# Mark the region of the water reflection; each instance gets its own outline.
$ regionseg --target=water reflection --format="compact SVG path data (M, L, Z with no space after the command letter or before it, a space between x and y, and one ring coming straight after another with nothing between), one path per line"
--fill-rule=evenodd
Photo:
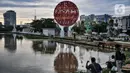
M33 41L32 46L32 47L36 54L36 52L41 52L43 54L54 54L54 53L56 49L56 42L52 41L42 40L44 41Z
M59 73L64 73L69 72L73 73L77 71L78 65L78 61L74 54L72 53L72 49L70 45L66 47L65 48L64 44L60 44L59 53L56 57L54 61L54 67L56 72ZM74 51L74 50L73 49L73 51Z
M17 39L22 41L23 39L23 35L17 35L16 37Z
M16 52L17 43L16 45L17 41L16 43L16 35L14 34L15 35L8 34L3 36L5 37L4 38L5 42L4 40L5 44L4 46L7 50L8 51L12 53Z
M89 46L85 48L78 46L74 46L66 44L56 42L48 40L26 39L21 35L16 35L6 34L2 40L0 40L0 59L0 73L21 73L21 71L25 73L66 73L73 73L79 70L86 70L85 66L87 61L90 60L90 57L94 57L98 60L96 61L101 64L103 68L103 63L104 63L109 60L109 56L113 55L113 52L107 52L110 50L104 49L99 49L96 47L91 47ZM12 55L8 55L9 52L14 53L16 53ZM7 49L8 52L6 52ZM4 50L5 48L6 50Z

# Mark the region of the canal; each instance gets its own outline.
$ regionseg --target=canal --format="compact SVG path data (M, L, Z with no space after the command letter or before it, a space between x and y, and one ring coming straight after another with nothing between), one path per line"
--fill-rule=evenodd
M110 56L114 54L113 52L103 51L98 51L98 47L96 50L93 50L93 47L86 48L78 46L74 46L62 43L59 43L51 40L43 39L27 39L26 36L21 35L17 35L13 34L14 35L8 34L1 34L0 37L0 73L55 73L74 72L82 70L86 70L85 67L87 61L90 60L91 57L95 57L97 62L101 64L102 67L106 67L106 66L105 62L108 61Z

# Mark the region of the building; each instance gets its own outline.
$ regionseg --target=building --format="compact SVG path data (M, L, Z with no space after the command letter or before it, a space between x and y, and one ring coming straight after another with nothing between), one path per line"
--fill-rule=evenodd
M123 18L119 17L114 17L112 18L114 22L114 23L117 27L118 29L122 29L122 20L121 19Z
M80 17L80 21L85 21L86 20L86 16L85 15L81 15Z
M12 25L10 26L16 26L16 12L12 10L10 10L8 11L3 14L4 18L4 25L8 26Z
M98 15L90 14L92 15L84 16L86 15L81 15L80 18L81 25L83 20L84 21L83 25L80 26L85 27L86 27L86 31L87 33L91 33L92 32L92 28L93 24L97 23L95 24L101 24L103 22L108 23L109 21L112 17L113 16L106 14L102 15Z
M122 28L123 32L125 32L130 31L130 15L128 16L123 16L122 19Z
M95 17L97 22L110 22L108 21L112 18L111 15L105 14L103 15L96 15Z
M43 28L42 31L45 36L55 36L56 35L55 32L56 32L55 28Z
M86 15L81 15L80 17L80 21L90 21L103 22L109 22L109 21L112 17L113 16L106 14L102 15L98 15L90 14L92 15L84 16Z
M86 15L81 15L80 18L80 22L85 21L93 21L93 20L95 16L94 14L90 14L92 15L84 16Z
M86 19L87 19L91 21L95 21L95 17L97 17L93 14L89 15Z
M117 17L113 17L114 23L115 24L117 24L118 29L121 29L123 33L124 32L130 31L130 15L128 16Z
M12 53L15 53L17 48L17 46L16 35L15 34L11 35L7 34L9 35L5 35L4 38L4 42L5 42L4 46L7 50L8 51Z

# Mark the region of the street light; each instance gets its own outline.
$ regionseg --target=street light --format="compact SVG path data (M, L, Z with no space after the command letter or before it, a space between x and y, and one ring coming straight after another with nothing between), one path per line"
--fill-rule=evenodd
M72 32L74 41L76 42L76 32Z

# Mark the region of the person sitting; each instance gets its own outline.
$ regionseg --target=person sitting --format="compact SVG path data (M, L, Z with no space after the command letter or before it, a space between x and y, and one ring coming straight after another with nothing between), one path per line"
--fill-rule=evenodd
M113 55L112 55L110 60L106 62L107 65L107 69L109 69L111 73L115 73L117 72L113 70L114 66L116 68L115 56Z
M106 62L107 66L107 68L111 70L112 67L115 66L116 66L115 60L115 56L113 55L112 55L110 60Z

